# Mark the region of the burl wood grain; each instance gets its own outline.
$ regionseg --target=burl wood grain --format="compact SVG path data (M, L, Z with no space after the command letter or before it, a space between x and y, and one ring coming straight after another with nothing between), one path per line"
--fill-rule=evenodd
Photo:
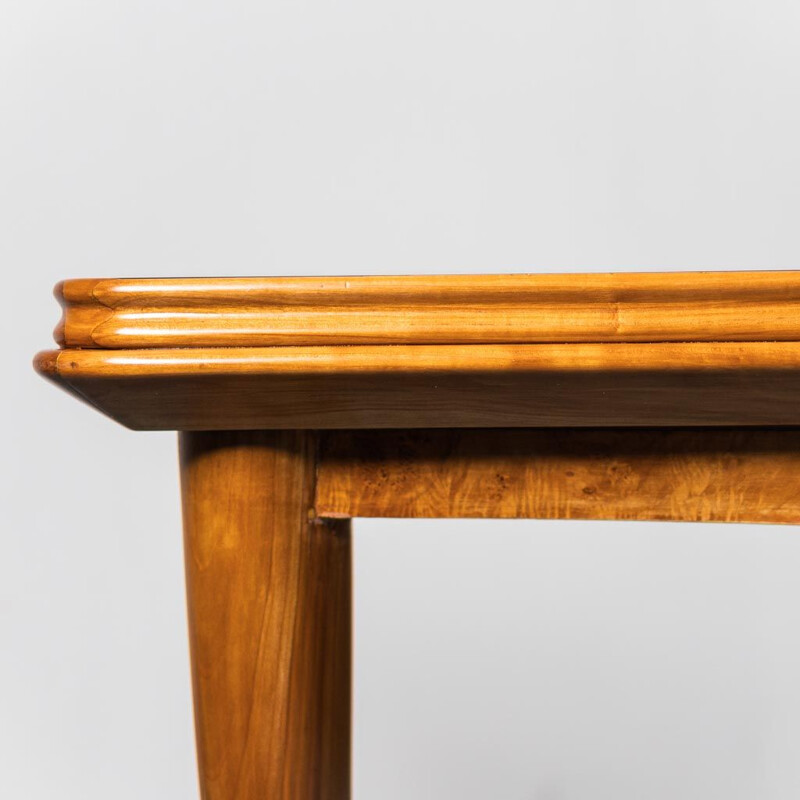
M329 432L323 434L315 506L319 516L386 517L448 517L665 520L719 522L800 523L800 430L794 429L718 429L538 429Z
M204 800L342 800L350 797L351 550L349 521L311 521L310 511L313 491L313 445L310 435L299 432L211 433L182 434L181 453L189 621L201 794Z

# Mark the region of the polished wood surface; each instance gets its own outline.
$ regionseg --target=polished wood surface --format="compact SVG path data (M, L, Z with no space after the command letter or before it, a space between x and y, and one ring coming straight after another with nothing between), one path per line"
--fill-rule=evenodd
M315 506L319 516L674 520L708 522L800 523L800 429L609 429L368 431L326 432L322 437Z
M207 433L182 434L181 452L187 588L201 794L204 800L346 800L350 795L351 554L349 520L322 521L313 518L314 436L301 432Z
M800 340L800 319L796 311L800 296L800 271L725 272L337 277L315 278L138 279L74 280L58 285L56 293L65 310L56 337L64 348L121 348L354 344L435 344L636 341Z
M327 278L125 279L65 281L56 290L65 312L56 334L62 350L41 353L35 364L41 373L121 423L135 429L306 429L329 428L739 425L800 425L800 313L800 271L557 275L429 276Z
M66 281L56 289L65 313L55 333L60 349L37 355L36 370L64 389L130 428L180 431L188 603L201 794L206 800L348 800L350 793L351 516L635 519L798 523L800 519L800 272L776 272L632 274Z
M695 342L508 345L429 345L119 350L71 350L41 353L37 366L41 373L118 421L134 429L223 429L591 426L720 425L800 425L800 342Z

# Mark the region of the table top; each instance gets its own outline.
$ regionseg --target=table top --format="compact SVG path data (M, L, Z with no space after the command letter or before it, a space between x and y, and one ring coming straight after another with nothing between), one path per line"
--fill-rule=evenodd
M70 392L133 428L446 427L632 425L800 425L793 397L800 386L800 271L760 271L525 275L178 279L88 279L64 281L55 290L64 312L55 334L61 349L37 355L36 369Z
M791 340L800 338L800 271L728 272L415 276L384 277L72 280L61 283L55 290L65 312L56 334L61 347L120 348L345 344L533 343L550 342Z

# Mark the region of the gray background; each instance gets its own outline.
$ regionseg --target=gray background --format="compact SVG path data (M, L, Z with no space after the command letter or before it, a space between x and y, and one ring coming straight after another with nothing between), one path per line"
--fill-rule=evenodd
M800 7L794 0L586 1L221 2L5 0L0 11L0 259L2 267L3 419L0 561L0 796L11 799L170 800L196 797L174 435L127 432L34 377L29 358L47 344L58 314L49 289L60 277L398 273L799 267ZM356 526L355 798L553 800L794 799L800 795L799 540L789 529L655 524L363 521Z

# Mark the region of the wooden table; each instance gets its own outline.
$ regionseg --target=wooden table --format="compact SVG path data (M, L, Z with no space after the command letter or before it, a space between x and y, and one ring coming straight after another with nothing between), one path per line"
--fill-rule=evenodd
M717 273L132 280L74 280L56 287L65 312L55 334L61 349L37 355L37 370L73 394L132 429L180 430L188 605L200 781L205 800L341 800L350 796L351 656L351 517L458 517L614 519L797 523L800 511L800 272Z

